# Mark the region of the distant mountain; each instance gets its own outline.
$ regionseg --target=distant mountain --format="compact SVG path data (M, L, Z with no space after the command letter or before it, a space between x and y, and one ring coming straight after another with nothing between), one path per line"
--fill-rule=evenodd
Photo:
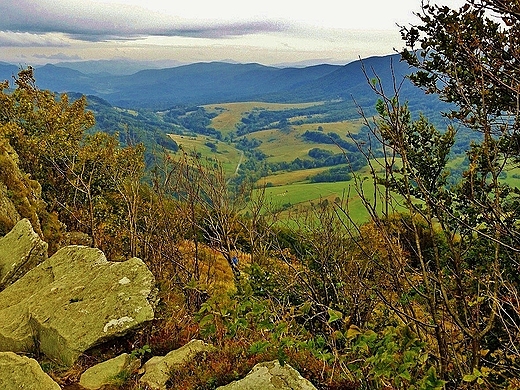
M116 107L131 108L165 109L177 105L194 105L253 100L283 102L302 102L342 100L351 102L354 107L353 100L365 107L374 107L375 97L369 86L369 80L377 75L381 80L385 89L389 94L393 94L393 75L399 83L411 70L406 63L400 61L400 56L396 54L382 57L371 57L344 65L315 65L301 68L297 67L281 68L261 65L256 63L240 64L220 62L198 63L161 69L152 69L142 70L132 74L114 75L106 72L95 74L70 68L71 63L64 63L60 65L46 65L35 69L36 82L40 87L58 92L75 92L101 97ZM436 98L426 96L407 81L403 84L402 93L405 99L413 100L413 104L422 109L431 109L433 104L437 104ZM0 65L0 76L4 79L9 78L19 70L13 65ZM103 62L97 70L101 70L109 62Z
M282 69L255 64L235 64L216 62L210 63L199 63L173 68L158 70L145 70L131 76L114 78L106 81L106 85L110 85L114 92L102 96L113 104L128 107L167 107L177 104L203 104L249 100L263 100L272 93L297 88L334 71L336 67L327 65L311 67L301 69L293 68Z
M122 75L130 75L146 69L159 69L168 67L172 67L184 65L185 64L177 61L142 61L120 60L94 60L90 61L85 61L63 62L55 64L56 66L65 67L79 71L86 74L96 75L100 74L121 76Z
M34 74L38 88L47 89L58 92L79 92L85 94L96 94L97 90L96 86L95 77L83 73L66 67L62 67L48 64L42 67L35 68Z
M13 80L13 76L17 75L18 71L19 71L19 67L14 65L3 62L0 62L0 81L2 81L6 80L11 81Z

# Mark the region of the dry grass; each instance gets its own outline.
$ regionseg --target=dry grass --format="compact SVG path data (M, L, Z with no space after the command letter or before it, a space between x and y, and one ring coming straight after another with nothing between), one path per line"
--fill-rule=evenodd
M297 108L305 108L317 105L324 104L319 102L315 102L296 104L273 103L259 102L240 102L236 103L229 103L205 106L205 109L211 112L217 112L220 114L213 119L210 126L222 132L223 136L231 132L236 130L236 124L239 123L243 116L255 109L282 110Z

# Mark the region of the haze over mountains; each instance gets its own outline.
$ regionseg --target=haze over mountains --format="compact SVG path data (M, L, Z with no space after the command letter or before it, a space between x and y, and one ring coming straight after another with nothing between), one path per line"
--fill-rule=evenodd
M364 66L370 79L377 74L388 92L393 93L392 68L398 82L411 71L406 63L401 62L398 54L381 57L372 57L342 65L317 65L313 66L280 68L252 63L242 64L221 62L199 63L159 69L148 69L125 75L139 65L128 63L126 69L124 63L90 63L64 63L57 65L47 65L34 68L38 87L58 92L74 92L101 97L113 105L126 108L164 109L180 104L204 104L245 101L299 102L345 100L355 99L360 105L373 104L374 97L363 71ZM424 103L427 98L407 81L403 85L402 93L405 97L412 96L420 100L415 103L428 108L429 104ZM0 63L0 79L11 79L20 69L16 65ZM110 74L106 69L113 69Z

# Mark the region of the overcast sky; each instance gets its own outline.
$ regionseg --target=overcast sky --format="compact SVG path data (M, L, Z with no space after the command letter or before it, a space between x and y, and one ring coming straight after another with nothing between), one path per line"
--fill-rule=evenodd
M346 63L361 57L390 54L403 47L397 24L404 25L418 21L412 13L420 10L420 0L263 0L252 2L245 0L144 0L0 0L0 61L18 64L38 64L62 61L102 59L173 60L183 62L226 60L275 64L307 62L318 63ZM460 4L460 0L441 0L445 4Z

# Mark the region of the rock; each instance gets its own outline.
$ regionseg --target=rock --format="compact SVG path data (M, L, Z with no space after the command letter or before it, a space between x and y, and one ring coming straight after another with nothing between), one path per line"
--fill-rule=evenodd
M76 245L89 246L93 246L93 241L92 237L85 233L79 232L65 232L63 238L60 243L63 246Z
M39 213L45 209L45 204L41 197L41 186L37 181L33 180L19 168L19 157L8 141L0 135L0 235L7 234L21 218L27 218L30 220L34 230L41 236L43 236L40 224Z
M47 252L48 246L34 231L28 219L21 219L9 233L0 239L0 291L17 280L23 275L40 263L47 259Z
M49 377L41 368L37 361L24 356L20 356L11 352L0 352L0 389L5 390L33 389L44 390L60 390L60 386Z
M157 356L153 357L145 363L144 368L145 374L141 377L140 382L145 385L154 390L161 390L166 389L166 383L170 377L170 372L175 366L179 366L193 358L198 352L207 352L212 351L214 347L199 340L193 340L180 348L170 352L165 357Z
M154 277L143 262L139 259L133 258L124 262L108 262L101 250L79 246L69 246L60 250L0 293L0 351L24 352L38 350L50 358L66 366L72 365L82 353L90 348L114 337L122 335L153 319L154 315Z
M17 211L15 206L9 196L9 189L4 183L0 181L0 234L6 233L22 218Z
M108 385L117 385L124 381L124 379L135 371L140 367L140 360L128 354L125 353L114 358L96 365L88 369L81 375L79 384L86 389L91 390L96 390Z
M311 383L300 375L297 371L287 364L281 366L277 360L269 362L260 363L254 366L245 378L217 388L223 390L317 390Z

